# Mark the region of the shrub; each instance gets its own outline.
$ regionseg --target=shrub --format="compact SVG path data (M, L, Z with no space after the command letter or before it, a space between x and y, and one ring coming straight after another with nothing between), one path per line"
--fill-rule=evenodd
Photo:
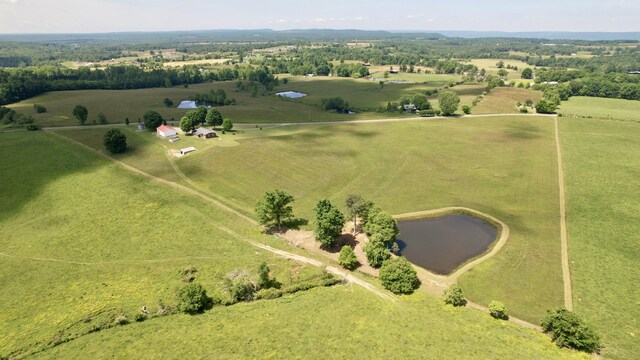
M251 301L255 299L255 295L258 289L256 282L251 279L249 271L243 270L235 270L227 275L226 284L226 288L234 302L245 301Z
M396 294L409 294L419 287L420 283L415 270L411 264L403 257L398 257L383 262L382 266L380 269L379 277L384 287Z
M454 284L449 289L445 291L444 296L444 300L446 304L449 304L457 307L466 305L467 301L464 296L462 289L458 285Z
M163 101L163 103L166 107L170 107L174 105L174 103L171 99L167 98L166 97Z
M462 108L463 113L466 114L470 114L471 112L471 107L468 105L463 105Z
M178 303L177 307L178 311L190 314L193 314L201 312L207 307L210 301L203 286L196 283L190 283L182 287L178 292Z
M358 264L357 258L352 248L348 245L344 245L340 251L338 261L345 269L351 270L355 269Z
M283 293L280 289L272 288L264 288L266 289L262 289L256 293L256 298L259 299L273 299L281 297Z
M101 112L97 114L97 116L99 124L107 124L107 120L106 115Z
M114 320L115 325L124 325L128 324L128 321L124 315L120 315L116 317L115 322Z
M25 127L27 131L35 131L40 129L40 126L39 126L35 124L29 124Z
M547 310L547 314L541 322L541 326L546 333L551 333L552 339L559 347L567 347L591 353L599 349L601 345L599 337L578 315L560 306L559 308Z
M262 262L258 270L258 279L257 284L258 288L265 289L267 289L273 287L277 284L277 280L270 278L270 270L266 262Z
M142 322L146 320L147 319L147 315L142 313L138 313L134 316L134 320L137 322Z
M39 113L44 113L48 110L43 105L39 104L34 104L33 106L36 112Z
M118 129L113 128L109 130L104 136L103 143L106 149L110 152L115 154L124 152L127 146L126 141L126 136Z
M544 99L541 99L535 106L536 110L538 113L547 114L551 114L555 112L557 108L557 104L552 101Z
M491 301L488 307L490 312L491 316L497 319L501 319L506 320L509 318L507 310L504 304L501 302L494 300L492 301Z

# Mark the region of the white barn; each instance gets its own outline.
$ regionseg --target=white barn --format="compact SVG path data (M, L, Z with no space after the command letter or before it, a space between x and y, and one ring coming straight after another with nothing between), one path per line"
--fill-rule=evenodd
M177 135L177 131L172 127L164 125L157 128L157 135L165 138L175 136Z

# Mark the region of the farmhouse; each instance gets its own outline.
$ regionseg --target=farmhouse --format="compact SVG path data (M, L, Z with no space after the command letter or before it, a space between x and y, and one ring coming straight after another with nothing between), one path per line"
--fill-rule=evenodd
M200 138L212 138L217 136L217 134L213 130L202 127L200 127L195 130L194 135Z
M157 135L166 138L170 137L175 136L177 135L177 131L172 127L164 125L157 128Z

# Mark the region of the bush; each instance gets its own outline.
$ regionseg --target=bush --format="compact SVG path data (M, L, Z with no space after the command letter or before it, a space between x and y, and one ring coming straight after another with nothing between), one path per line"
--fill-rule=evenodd
M120 316L116 317L115 322L114 320L115 325L124 325L128 324L128 321L124 315L118 315Z
M256 298L259 299L273 299L281 297L283 293L280 289L272 288L264 288L266 289L262 289L256 293Z
M444 299L445 303L458 307L459 306L465 306L467 302L465 298L462 290L459 286L454 284L449 289L445 291L444 295Z
M101 112L97 114L98 123L101 124L107 124L107 119L105 115Z
M38 113L44 113L48 110L43 105L39 104L34 104L33 106L35 111Z
M509 316L506 308L504 304L498 301L494 300L492 301L491 301L488 307L490 312L490 315L495 318L498 319L508 320Z
M226 284L226 288L230 295L233 302L247 301L251 301L255 299L255 295L258 289L256 282L251 279L249 271L244 270L235 270L227 275Z
M206 291L202 285L195 283L190 283L182 287L178 292L178 303L177 307L178 311L190 314L198 313L204 311L209 304L210 300L206 293Z
M29 124L25 127L27 131L35 131L40 129L40 126L39 126L35 124Z
M138 313L134 316L134 320L137 322L142 322L146 320L147 319L147 315L142 313Z
M346 269L351 270L355 269L358 264L357 258L352 248L348 245L344 245L340 251L338 261L340 265Z
M399 257L384 261L380 270L379 277L384 287L396 294L409 294L419 287L420 283L415 270L411 264L403 257Z
M547 114L551 114L555 112L557 108L557 104L552 101L544 99L541 99L535 106L536 110L538 113Z
M463 113L466 114L470 114L471 112L471 107L468 105L463 105L462 108Z
M547 310L547 314L540 324L545 332L551 333L552 339L559 347L567 347L591 353L599 349L601 345L599 337L578 315L560 306L559 308Z
M118 129L113 128L109 130L104 136L103 143L106 149L110 152L115 154L124 152L127 146L126 141L126 136Z

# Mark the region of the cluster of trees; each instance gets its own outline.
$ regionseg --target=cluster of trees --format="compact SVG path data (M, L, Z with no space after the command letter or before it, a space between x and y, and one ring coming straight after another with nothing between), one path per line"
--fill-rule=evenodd
M238 102L233 98L229 99L228 100L226 92L222 89L211 89L206 93L197 93L190 98L199 103L206 103L210 105L215 106L234 105Z
M559 82L558 87L560 92L564 91L570 96L586 96L610 98L616 98L632 100L640 100L640 76L617 73L595 73L585 70L549 69L542 68L536 71L536 77L537 83L533 88L543 90L550 85L541 83L546 82Z
M329 111L335 110L337 113L348 114L351 110L349 104L349 102L340 97L332 97L330 98L325 98L321 99L321 106L324 110Z
M364 77L369 76L369 68L362 65L346 64L340 64L334 68L335 75L339 77Z
M18 126L28 126L34 124L34 120L32 116L24 114L19 114L14 110L7 107L0 107L0 123L5 125ZM29 129L34 129L33 127Z

